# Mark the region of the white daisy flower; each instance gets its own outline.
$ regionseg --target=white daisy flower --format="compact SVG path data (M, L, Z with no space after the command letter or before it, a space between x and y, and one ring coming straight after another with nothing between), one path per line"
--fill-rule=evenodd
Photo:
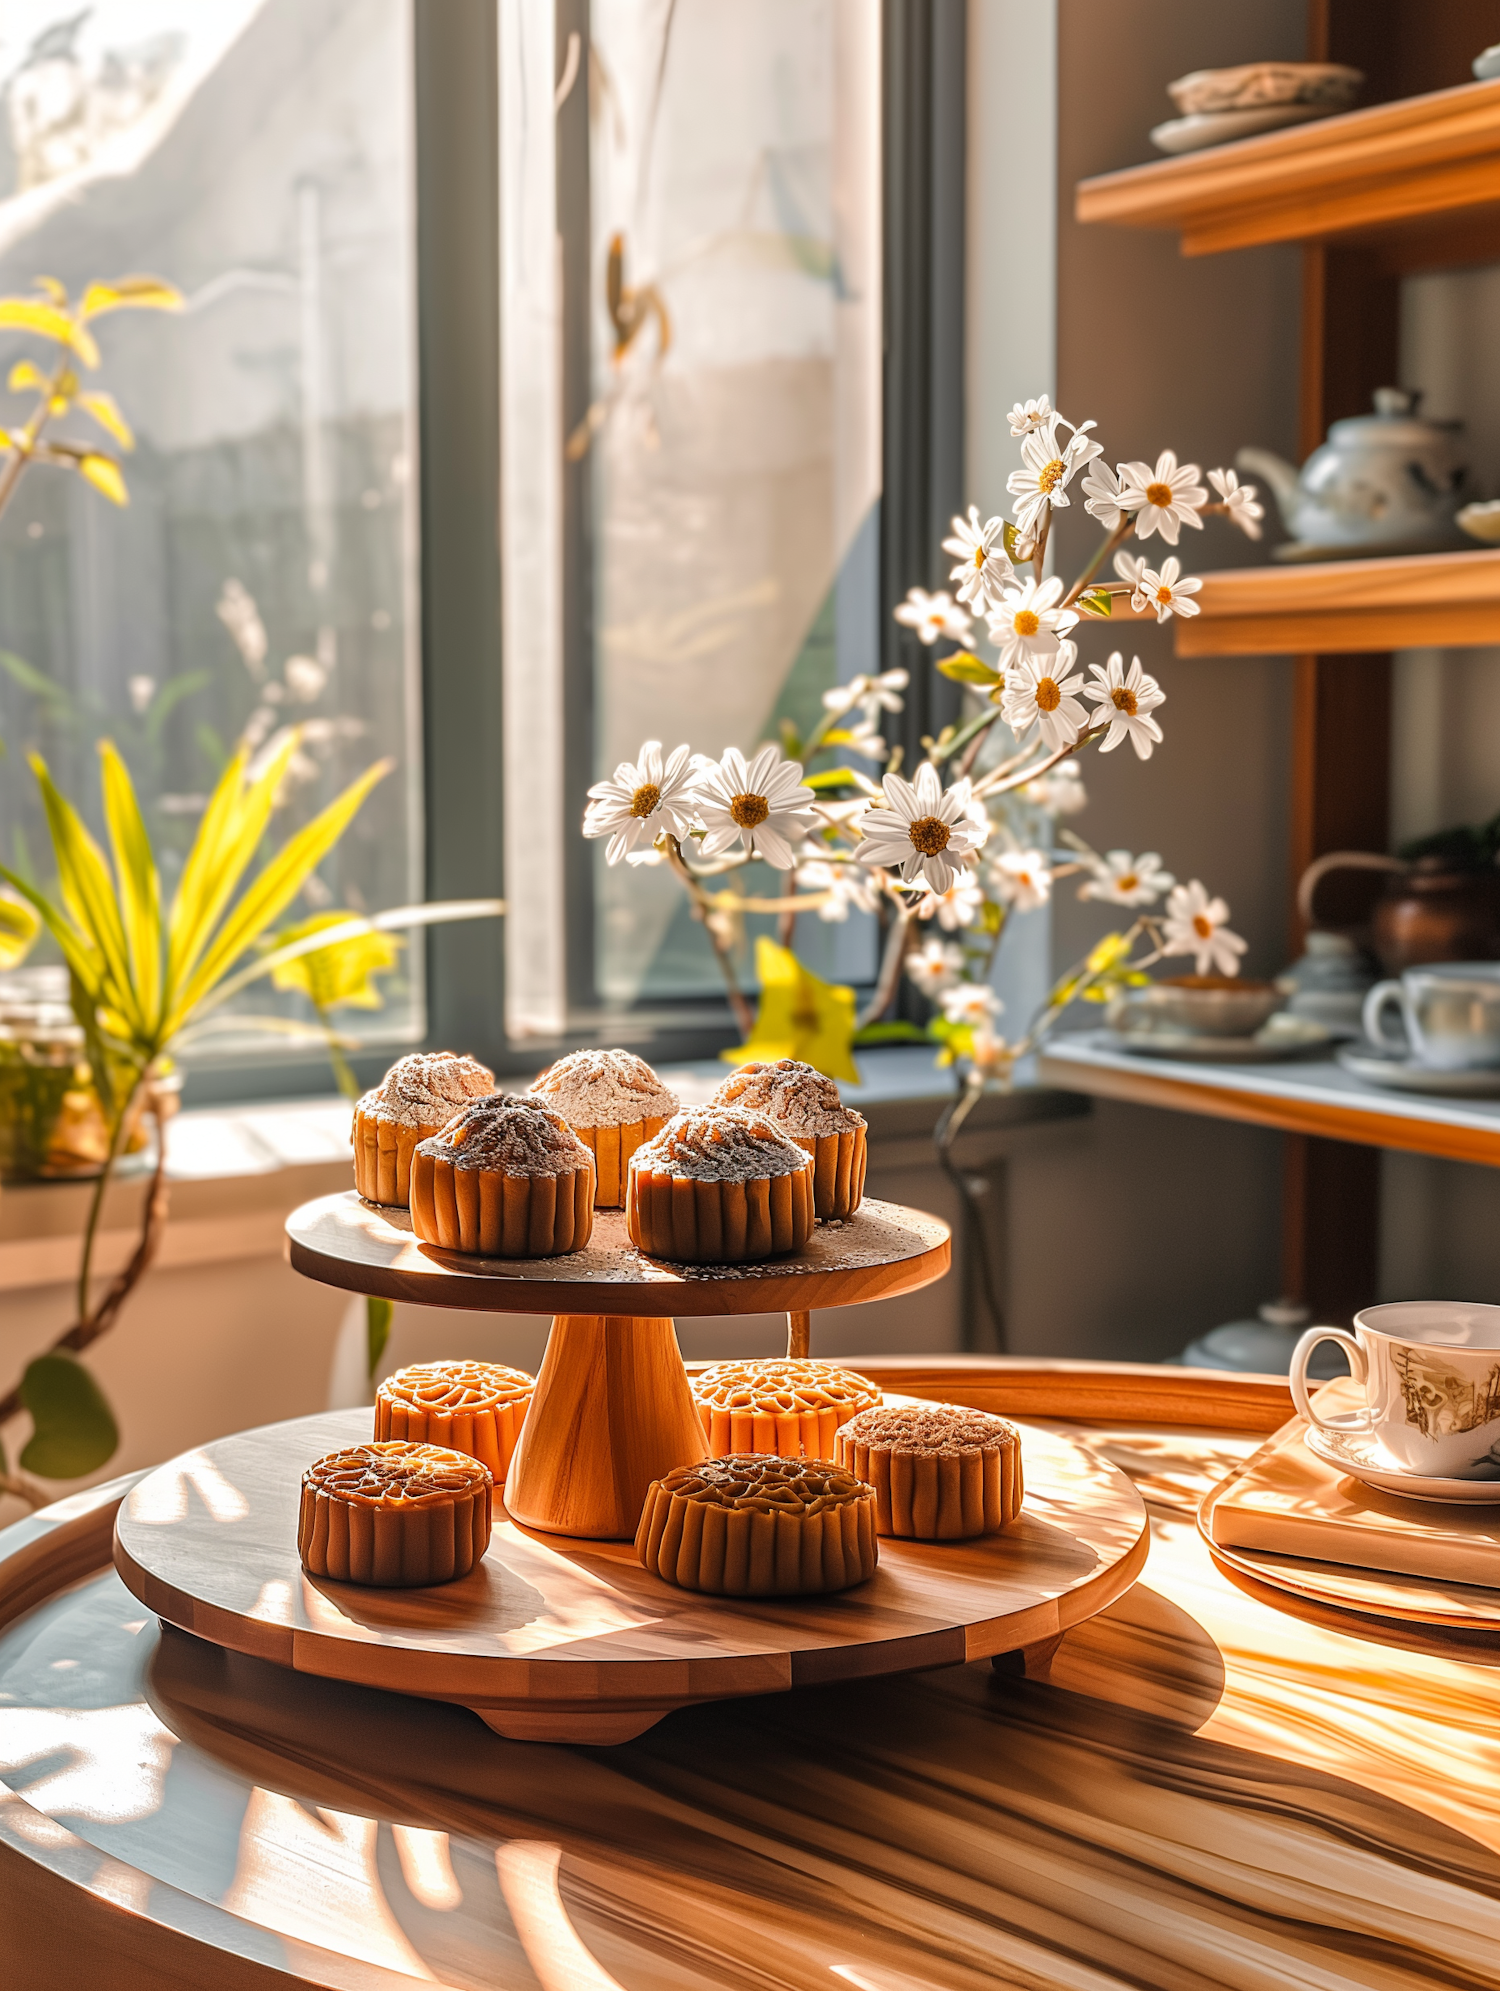
M883 777L886 806L867 809L860 826L864 839L854 854L859 861L876 865L897 865L906 883L922 878L935 892L945 893L982 843L987 824L978 818L968 777L944 791L938 773L929 761L918 766L914 784L891 772Z
M955 555L959 563L951 570L950 579L958 583L957 598L977 611L992 602L998 602L1011 577L1011 566L1004 549L1003 530L1004 522L998 515L981 524L977 507L971 504L967 520L956 515L951 520L951 535L942 542L943 549Z
M1055 575L1041 582L1031 579L1007 590L1000 604L992 609L987 619L988 635L1000 652L1000 667L1002 672L1013 663L1054 656L1061 640L1080 619L1076 611L1058 606L1063 592L1063 581Z
M1121 500L1121 485L1118 477L1101 457L1091 464L1088 474L1081 483L1086 496L1084 509L1110 531L1117 528L1125 515Z
M1167 901L1163 951L1167 955L1194 954L1196 974L1217 974L1233 977L1240 972L1240 956L1248 949L1246 941L1228 929L1229 907L1221 897L1210 898L1202 882L1195 880L1187 885L1175 885Z
M1105 853L1102 858L1091 856L1086 860L1093 875L1080 889L1079 898L1132 906L1149 905L1175 885L1174 875L1162 869L1159 853L1146 852L1134 857L1128 850L1116 849Z
M983 1027L1004 1008L1002 1000L989 984L965 981L942 990L938 996L947 1023Z
M802 783L803 769L799 763L782 760L779 747L765 746L748 763L737 748L728 748L719 763L698 756L692 795L707 833L700 846L705 857L719 856L740 844L748 855L762 858L780 870L791 869L795 863L794 848L814 825L813 791Z
M984 901L983 891L976 876L968 871L961 873L945 894L929 891L913 909L915 918L926 922L935 916L943 929L952 932L968 926L978 917Z
M1176 546L1182 523L1203 529L1199 509L1208 499L1208 491L1198 482L1201 472L1197 464L1179 465L1173 451L1162 451L1154 470L1144 462L1136 461L1119 466L1122 508L1135 513L1135 531L1141 541L1158 532L1169 545Z
M880 711L897 713L903 710L903 701L899 694L909 685L909 672L902 667L875 675L859 675L847 683L830 688L822 694L822 702L826 710L835 716L841 716L857 705L862 707L868 723L877 723Z
M818 917L826 923L844 923L852 909L868 913L876 912L880 895L867 870L856 863L831 863L815 857L799 862L796 872L796 884L799 892L829 894L824 904L818 908Z
M922 643L929 646L940 637L948 637L966 646L971 639L971 616L945 591L930 593L916 586L909 589L906 600L893 611L895 621L913 629Z
M1007 673L1001 716L1020 740L1035 724L1046 744L1053 752L1070 745L1089 729L1089 715L1075 695L1085 683L1082 673L1070 674L1077 657L1077 644L1064 639L1054 658L1022 662Z
M1110 729L1099 750L1107 753L1128 736L1139 759L1150 759L1154 745L1162 742L1161 728L1151 714L1166 698L1157 681L1142 670L1139 658L1134 656L1126 673L1121 652L1114 652L1104 668L1093 664L1089 669L1095 682L1085 687L1083 695L1100 708L1095 719L1109 719Z
M664 763L660 741L649 740L642 744L637 763L621 762L610 779L590 786L582 833L588 838L610 837L605 856L611 866L623 858L636 865L652 861L654 841L664 833L686 838L695 819L691 757L688 745L678 746Z
M989 870L991 886L998 898L1019 913L1039 908L1051 899L1052 869L1044 853L1035 849L1002 851L991 860Z
M1038 533L1049 509L1069 506L1066 486L1079 467L1103 453L1100 445L1084 432L1094 425L1089 422L1074 430L1064 445L1058 440L1057 415L1042 427L1026 435L1022 441L1023 468L1009 474L1007 489L1016 498L1015 519L1018 531L1030 537Z
M1135 590L1139 591L1141 584L1141 576L1149 563L1146 555L1133 554L1121 549L1114 557L1113 564L1115 573Z
M868 717L862 716L857 723L848 729L848 738L837 742L860 756L878 763L888 759L890 750L889 744Z
M963 971L965 958L961 946L932 937L906 958L905 972L923 994L933 1000L960 978Z
M1048 395L1044 394L1039 397L1014 404L1009 412L1008 419L1012 436L1019 437L1043 426L1053 419L1056 411L1052 408Z
M1088 804L1079 761L1070 759L1060 763L1046 774L1026 784L1020 791L1022 799L1031 805L1057 816L1070 816L1081 812Z
M1189 598L1202 588L1202 579L1195 577L1181 577L1181 565L1175 555L1167 557L1159 571L1146 566L1142 567L1132 599L1132 608L1139 613L1149 607L1154 609L1159 624L1173 614L1190 617L1200 613L1200 606Z
M1241 485L1236 472L1231 469L1215 469L1208 472L1208 480L1226 506L1228 519L1253 540L1259 540L1262 532L1259 522L1264 516L1264 507L1258 503L1258 487L1252 484Z

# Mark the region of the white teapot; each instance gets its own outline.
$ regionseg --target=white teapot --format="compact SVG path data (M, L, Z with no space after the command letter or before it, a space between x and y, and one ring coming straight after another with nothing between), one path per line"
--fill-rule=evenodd
M1277 550L1279 558L1301 558L1313 551L1359 553L1442 550L1464 543L1455 521L1468 468L1456 437L1462 423L1426 421L1417 415L1420 393L1383 387L1374 393L1375 413L1332 423L1327 441L1311 455L1299 472L1275 454L1252 447L1240 450L1237 465L1265 479L1275 496L1287 529L1298 545Z

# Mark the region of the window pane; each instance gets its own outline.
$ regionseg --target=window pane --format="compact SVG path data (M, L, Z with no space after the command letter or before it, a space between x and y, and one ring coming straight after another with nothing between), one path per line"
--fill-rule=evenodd
M277 845L372 760L389 753L397 764L286 920L327 908L378 910L420 897L420 755L415 664L412 233L407 0L103 0L85 11L53 0L6 0L0 45L0 289L23 293L41 271L76 291L88 280L145 270L173 281L187 300L181 315L121 311L98 320L102 384L126 411L138 445L123 461L131 503L122 511L62 468L30 468L0 524L0 726L12 759L0 796L0 851L20 868L48 876L45 835L17 750L39 748L66 791L97 818L96 737L114 736L133 770L170 891L214 780L239 740L263 755L295 724L303 739L270 833ZM407 1037L423 1029L419 958L383 979L384 1009L339 1011L339 1025L365 1038ZM286 1051L286 1040L241 1024L214 1046L213 1055ZM261 989L239 1005L246 1015L306 1016L299 999ZM4 333L3 362L49 356L41 341ZM57 423L58 435L105 443L84 414ZM11 394L5 419L21 420L31 397Z
M526 431L525 457L507 445L507 673L525 684L513 697L508 764L512 800L529 781L528 820L549 817L548 756L561 784L556 814L576 841L582 804L577 737L589 779L610 772L651 736L713 755L775 739L784 718L806 731L821 712L822 691L875 665L880 444L879 12L858 0L677 0L592 0L588 57L569 58L566 19L514 0L502 13L502 170L506 235L506 416ZM534 936L518 907L515 817L510 843L512 1027L557 1025L560 1009L557 920L543 933L547 895L566 889L573 903L585 895L591 974L569 974L572 997L622 1004L722 990L708 946L666 868L607 867L597 844L582 875L551 877L538 897ZM873 973L872 924L858 914L843 928L804 915L798 947L810 964L855 980ZM576 63L588 118L543 117ZM586 601L583 670L570 654L570 605ZM750 893L779 894L782 878L759 865L738 876ZM568 369L580 325L586 354L582 397ZM561 238L557 268L543 267L542 248ZM558 469L539 470L543 450L562 456Z

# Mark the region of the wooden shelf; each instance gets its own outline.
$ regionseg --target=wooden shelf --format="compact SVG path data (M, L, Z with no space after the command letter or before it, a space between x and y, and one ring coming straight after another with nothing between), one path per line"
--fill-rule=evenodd
M1042 1082L1105 1098L1187 1112L1385 1149L1394 1149L1500 1167L1500 1100L1458 1099L1379 1091L1354 1078L1333 1060L1245 1067L1148 1058L1117 1050L1091 1036L1055 1039L1038 1062Z
M1179 231L1183 254L1197 256L1266 243L1358 237L1374 245L1384 266L1399 271L1486 260L1500 254L1500 81L1488 81L1408 98L1085 180L1075 190L1075 211L1078 221Z
M1173 619L1177 656L1378 652L1411 647L1447 647L1500 644L1500 550L1484 550L1245 568L1204 575L1198 617Z

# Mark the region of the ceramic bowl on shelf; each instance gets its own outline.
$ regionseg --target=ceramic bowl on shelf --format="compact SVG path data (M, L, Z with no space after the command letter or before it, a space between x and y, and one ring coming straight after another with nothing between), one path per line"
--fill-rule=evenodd
M1123 996L1109 1006L1109 1026L1125 1035L1166 1031L1178 1036L1242 1038L1253 1036L1286 1001L1286 997L1273 983L1242 978L1192 975L1161 980Z
M1149 136L1157 149L1170 154L1180 154L1222 144L1326 117L1329 113L1328 107L1300 104L1280 104L1245 110L1200 113L1166 121L1151 129Z

